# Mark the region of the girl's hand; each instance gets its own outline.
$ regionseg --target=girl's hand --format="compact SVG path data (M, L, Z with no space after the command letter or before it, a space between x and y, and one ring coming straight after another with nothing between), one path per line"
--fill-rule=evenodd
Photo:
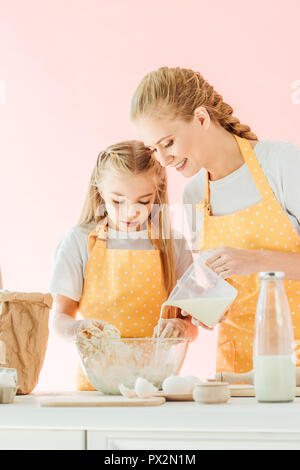
M99 326L100 329L103 329L105 322L95 319L76 320L76 315L78 308L79 303L68 297L58 294L56 297L56 303L54 319L54 328L57 334L61 337L67 340L72 340L76 339L79 332L80 331L88 327L92 324Z
M210 327L201 322L193 317L191 317L191 323L196 326L200 326L204 328L209 330L213 330L213 327ZM183 311L181 311L181 315L185 317L189 317L191 315L187 312Z
M83 330L88 328L92 326L98 327L101 330L103 330L104 326L107 322L104 322L100 320L96 319L86 319L82 320L76 320L75 330L74 332L76 336Z
M226 246L222 246L214 251L214 254L208 258L206 262L212 270L218 274L221 278L226 279L235 276L242 276L257 272L260 270L259 265L259 251L255 250L247 250L234 248Z
M153 337L168 338L177 338L182 337L180 338L190 337L189 333L190 325L188 321L183 319L177 318L171 319L163 319L159 321L154 330Z
M192 317L191 318L191 322L193 325L200 326L208 330L212 331L214 328L215 327L210 327L202 323L198 320ZM228 309L220 319L218 323L221 323L225 321L228 313L229 312ZM190 316L187 312L181 311L181 315L184 316Z

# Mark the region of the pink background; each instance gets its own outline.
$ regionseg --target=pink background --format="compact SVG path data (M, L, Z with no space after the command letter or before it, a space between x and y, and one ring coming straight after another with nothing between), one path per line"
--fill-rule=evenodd
M300 0L253 0L247 3L236 0L201 2L197 0L110 0L43 0L0 0L0 92L6 89L6 100L0 99L1 213L1 264L5 289L46 292L49 279L54 248L67 230L77 222L93 165L100 149L116 141L136 137L128 118L130 98L137 83L146 72L163 65L188 67L200 71L233 107L237 116L252 127L261 139L285 140L300 144L299 125L300 108L299 99L293 99L294 85L299 78L300 34L299 30ZM75 356L71 346L58 339L51 333L48 351L38 387L42 389L67 389L72 387L72 366ZM214 374L216 333L201 331L198 339L191 347L182 372L206 377ZM173 171L169 175L171 202L179 202L185 180Z

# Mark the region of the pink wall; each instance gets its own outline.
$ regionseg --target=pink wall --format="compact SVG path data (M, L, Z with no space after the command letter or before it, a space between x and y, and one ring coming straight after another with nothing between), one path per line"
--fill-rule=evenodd
M6 288L11 290L46 291L51 268L51 259L54 248L67 229L75 224L79 215L92 167L100 149L115 141L136 136L128 120L128 111L131 95L140 78L148 71L162 65L190 67L201 72L235 109L235 114L251 125L260 138L292 141L299 144L300 103L300 35L299 28L300 0L253 0L247 3L235 0L220 1L178 0L110 0L43 0L0 0L0 69L1 245L0 262ZM56 338L51 337L45 365L41 375L39 388L70 388L71 373L68 366L75 358L71 348ZM184 367L184 372L202 375L212 375L214 366L215 333L201 332L198 340L192 346ZM171 201L180 201L178 188L183 188L184 179L170 172Z

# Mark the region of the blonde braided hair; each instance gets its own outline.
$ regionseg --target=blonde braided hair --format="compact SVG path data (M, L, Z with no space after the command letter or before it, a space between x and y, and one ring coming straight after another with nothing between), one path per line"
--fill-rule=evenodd
M220 125L228 131L238 136L251 140L257 140L257 136L251 130L249 126L241 123L233 114L233 108L228 104L224 102L222 96L216 92L212 86L201 76L201 74L190 69L161 67L157 70L149 73L144 77L138 86L132 98L130 114L131 119L134 120L141 116L153 116L159 117L166 116L173 118L179 117L186 121L190 121L196 108L201 106L205 107L212 120Z

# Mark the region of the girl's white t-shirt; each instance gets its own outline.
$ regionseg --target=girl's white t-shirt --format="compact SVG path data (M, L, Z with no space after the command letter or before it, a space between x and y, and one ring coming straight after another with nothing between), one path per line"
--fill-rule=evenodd
M86 267L89 256L88 239L89 233L95 228L95 224L80 226L75 226L71 228L60 242L57 247L54 254L53 268L49 286L49 292L55 297L56 294L64 295L78 302L81 298ZM155 249L149 238L147 229L135 232L124 232L108 229L107 249L114 249L141 250L150 250ZM173 232L175 267L176 278L179 279L193 261L192 254L185 238L179 232Z
M277 141L264 140L257 143L254 148L254 152L275 196L295 229L300 234L300 148L295 144ZM260 202L261 198L260 194L245 162L240 168L222 179L210 181L210 195L213 216L220 216L230 214L247 208ZM202 213L194 207L203 199L205 194L206 172L203 168L185 186L183 197L184 208L189 229L190 243L193 250L198 250L199 231L202 223Z

